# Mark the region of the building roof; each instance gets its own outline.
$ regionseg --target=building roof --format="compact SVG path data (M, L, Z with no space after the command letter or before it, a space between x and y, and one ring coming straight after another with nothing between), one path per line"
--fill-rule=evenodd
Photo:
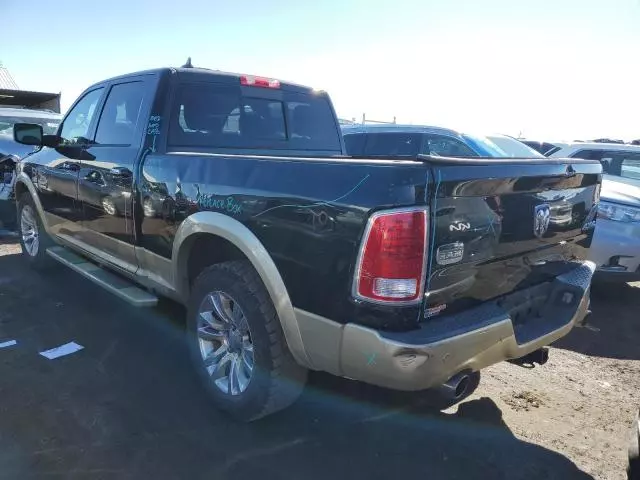
M18 90L19 88L15 81L7 69L0 64L0 89Z

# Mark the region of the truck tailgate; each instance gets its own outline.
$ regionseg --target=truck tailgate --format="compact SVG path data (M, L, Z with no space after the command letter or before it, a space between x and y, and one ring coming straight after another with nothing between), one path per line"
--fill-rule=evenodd
M490 299L546 282L576 267L586 258L595 226L595 214L601 179L600 163L575 159L508 159L444 159L429 157L433 179L431 203L431 240L429 262L427 271L425 317L434 316L445 310L452 313Z

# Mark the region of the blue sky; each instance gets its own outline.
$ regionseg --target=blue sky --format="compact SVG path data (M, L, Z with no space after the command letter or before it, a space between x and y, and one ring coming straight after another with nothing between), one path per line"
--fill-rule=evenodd
M181 66L189 55L196 66L263 75L298 82L329 91L340 116L389 120L396 115L398 122L447 126L475 132L496 132L549 139L569 139L607 136L627 139L640 138L640 0L417 0L371 1L325 0L321 2L244 0L238 1L201 0L176 2L131 0L38 2L38 14L21 0L1 0L0 5L4 39L0 51L0 60L24 90L62 91L65 109L89 84L122 73L161 66Z

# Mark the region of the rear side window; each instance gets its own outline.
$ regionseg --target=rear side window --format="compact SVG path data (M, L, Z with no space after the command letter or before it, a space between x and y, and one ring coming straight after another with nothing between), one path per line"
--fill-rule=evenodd
M451 157L476 157L479 155L460 140L450 137L442 135L434 135L430 134L426 136L425 153L436 156Z
M636 154L632 154L630 155L625 155L621 162L621 169L620 176L627 178L640 179L640 155Z
M364 153L367 156L401 156L416 157L420 151L422 138L422 134L417 133L386 132L382 133L368 133L366 136L366 143Z
M344 136L345 147L347 155L354 156L363 156L366 138L366 134L348 134Z
M574 158L597 160L601 163L605 174L627 178L640 179L640 153L621 150L614 150L610 151L604 150L583 150L571 155Z
M260 98L258 88L255 97L242 94L240 87L211 84L184 85L179 87L175 97L169 131L169 145L183 147L287 149L296 150L328 150L340 152L341 147L335 119L327 99L321 96L291 93L282 91L282 100Z
M531 148L546 156L550 156L553 153L559 150L560 148L550 143L544 142L539 142L527 140L520 140L525 144Z

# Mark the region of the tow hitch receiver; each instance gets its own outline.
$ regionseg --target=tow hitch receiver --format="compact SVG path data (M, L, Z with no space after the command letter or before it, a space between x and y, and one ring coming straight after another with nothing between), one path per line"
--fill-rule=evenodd
M548 361L549 353L549 348L543 347L528 354L522 357L510 360L508 362L527 368L534 368L536 364L540 365L544 365Z

